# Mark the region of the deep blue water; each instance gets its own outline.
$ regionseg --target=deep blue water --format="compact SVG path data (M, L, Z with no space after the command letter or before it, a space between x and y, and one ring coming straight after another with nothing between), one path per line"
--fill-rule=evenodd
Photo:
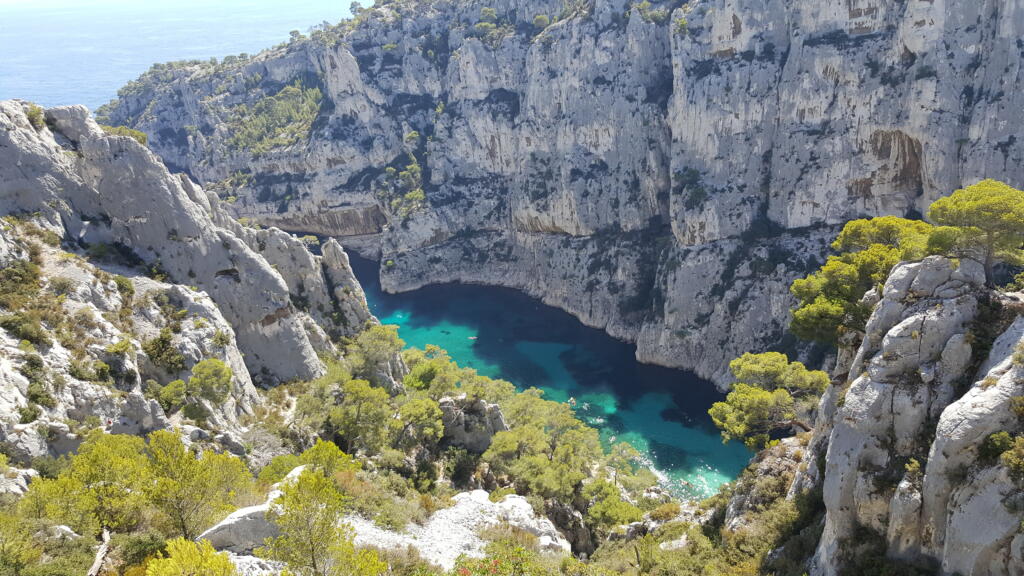
M365 290L371 310L383 323L399 325L399 335L411 346L437 345L447 350L455 361L490 377L507 379L521 388L536 387L543 389L549 399L564 401L575 398L578 416L602 431L603 440L626 440L642 451L672 490L682 496L705 497L714 492L720 484L736 478L751 454L739 443L724 445L706 412L710 405L723 397L711 384L690 373L636 362L633 346L614 339L599 330L586 327L569 314L510 289L472 285L454 284L427 287L413 292L395 295L381 292L376 263L352 256L353 267Z
M46 107L67 104L85 104L92 110L114 98L118 89L147 70L153 63L189 59L206 59L247 52L251 54L286 40L291 30L307 31L310 27L325 20L336 23L348 15L348 1L319 0L0 0L0 99L18 98L33 101Z

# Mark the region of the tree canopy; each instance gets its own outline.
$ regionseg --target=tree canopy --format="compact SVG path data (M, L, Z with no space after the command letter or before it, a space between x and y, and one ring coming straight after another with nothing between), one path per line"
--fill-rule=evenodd
M737 380L724 402L716 402L709 411L713 421L721 430L724 441L735 439L743 441L750 449L760 449L768 443L772 432L800 424L796 420L799 402L803 401L806 409L807 404L814 403L829 383L828 375L823 371L809 370L800 362L790 362L785 355L776 351L759 354L748 353L730 362L730 369Z
M182 537L168 541L166 554L150 562L146 569L146 576L236 576L237 572L227 552L216 552L208 541L193 542Z
M769 390L741 383L736 383L724 402L716 402L709 411L713 421L722 431L723 440L741 440L751 449L758 450L764 447L770 439L770 433L795 418L794 402L792 397L785 389Z
M1024 263L1024 192L999 181L988 179L956 191L952 195L936 200L928 210L928 218L936 224L948 228L935 234L929 246L933 251L952 252L964 257L971 257L984 264L987 286L994 287L994 263L1000 261L1020 265Z
M794 281L790 289L798 303L793 312L790 328L797 337L835 344L843 330L862 330L871 309L860 302L866 292L884 282L893 266L901 261L918 260L931 254L974 259L984 265L987 286L994 287L994 268L997 261L1024 266L1024 192L996 180L984 180L935 201L928 210L928 218L932 223L890 216L854 220L847 223L831 247L839 253L829 257L821 268L806 277Z
M183 444L176 434L168 431L155 431L150 436L146 452L148 456L148 474L153 480L144 489L148 499L158 510L174 534L190 540L235 509L237 496L250 488L252 483L251 474L242 461L228 454L219 454L209 451L196 455Z
M860 302L864 293L884 282L893 266L901 260L902 253L898 248L881 244L872 244L866 249L830 257L822 268L805 278L795 280L791 286L791 293L796 297L798 304L794 310L790 327L793 333L804 339L835 343L843 327L862 331L871 309Z
M286 563L290 573L299 576L375 576L385 572L388 566L378 558L375 552L368 550L357 550L352 543L351 529L342 521L346 499L332 480L318 470L305 470L302 474L282 487L280 496L275 502L274 522L280 529L280 536L267 539L265 546L257 550L257 555Z

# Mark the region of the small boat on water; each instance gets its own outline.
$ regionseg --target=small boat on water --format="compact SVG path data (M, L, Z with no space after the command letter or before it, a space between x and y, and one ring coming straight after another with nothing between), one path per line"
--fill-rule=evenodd
M478 337L476 336L471 336L469 337L468 338L468 339L473 340L477 340Z

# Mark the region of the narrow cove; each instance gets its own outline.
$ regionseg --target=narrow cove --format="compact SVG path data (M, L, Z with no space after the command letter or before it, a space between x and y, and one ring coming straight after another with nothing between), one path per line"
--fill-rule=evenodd
M574 399L579 417L600 430L604 442L627 440L643 453L668 489L681 498L701 498L712 495L721 484L734 480L752 456L743 445L735 442L724 445L706 410L723 396L712 384L688 372L640 363L635 359L633 346L610 337L602 331L584 326L573 316L509 288L459 284L431 286L403 294L385 294L380 287L377 263L350 254L353 268L366 293L370 309L384 324L399 325L399 334L409 346L422 348L431 343L445 349L460 366L470 367L487 376L509 380L521 388L540 387L549 399L565 402Z

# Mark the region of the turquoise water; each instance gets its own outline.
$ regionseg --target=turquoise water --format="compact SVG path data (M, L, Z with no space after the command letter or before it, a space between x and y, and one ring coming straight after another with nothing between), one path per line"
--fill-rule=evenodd
M386 324L399 325L399 335L411 346L422 348L431 343L446 349L455 361L490 377L507 379L522 388L534 386L544 390L547 398L563 402L575 398L578 416L600 430L604 441L626 440L643 452L666 486L682 497L704 497L713 493L721 483L733 480L746 464L751 454L739 443L724 445L705 411L723 396L709 383L687 372L638 363L631 345L615 340L602 331L585 327L573 316L510 289L456 284L429 287L398 295L381 292L376 263L352 256L353 267L366 292L371 310Z
M119 88L145 71L155 62L222 57L243 52L254 53L288 39L290 30L307 31L311 26L326 20L335 23L348 15L349 2L322 0L285 1L279 0L0 0L0 99L19 98L36 102L42 105L84 104L93 109L115 97Z

